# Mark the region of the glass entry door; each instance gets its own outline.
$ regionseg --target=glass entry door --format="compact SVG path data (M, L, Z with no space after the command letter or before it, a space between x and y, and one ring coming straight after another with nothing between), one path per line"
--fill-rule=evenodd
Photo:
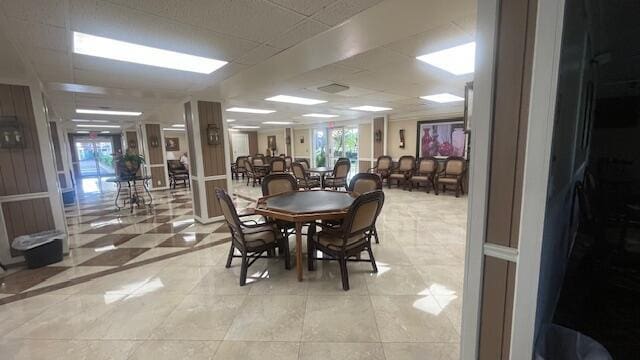
M328 166L334 166L337 160L341 158L346 158L350 160L351 166L350 174L354 174L358 173L358 127L341 127L337 128L328 129L329 134L328 139Z
M75 148L78 161L80 189L83 192L102 192L102 183L107 177L111 177L115 175L114 152L112 142L110 138L97 138L95 139L76 139L75 144Z

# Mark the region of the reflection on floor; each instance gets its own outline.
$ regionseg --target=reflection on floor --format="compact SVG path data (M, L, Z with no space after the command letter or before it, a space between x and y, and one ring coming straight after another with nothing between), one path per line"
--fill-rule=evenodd
M281 260L258 261L249 269L250 279L245 287L238 287L239 265L224 269L228 244L212 244L225 236L218 224L205 226L192 223L188 199L186 191L167 192L163 202L158 202L154 213L119 217L116 222L103 207L109 204L105 197L70 213L73 247L77 252L64 262L69 268L48 276L44 282L66 277L65 272L92 272L130 264L143 259L172 252L193 241L199 246L208 241L213 246L96 278L86 282L0 306L0 353L12 359L58 358L161 359L187 358L202 359L458 359L466 215L466 198L384 189L388 196L377 226L382 242L374 247L380 273L372 274L366 263L349 263L351 291L341 291L339 272L335 263L320 263L317 272L305 272L305 282L297 282L294 271L285 271ZM259 197L259 188L246 187L237 181L238 207L250 203L241 199Z

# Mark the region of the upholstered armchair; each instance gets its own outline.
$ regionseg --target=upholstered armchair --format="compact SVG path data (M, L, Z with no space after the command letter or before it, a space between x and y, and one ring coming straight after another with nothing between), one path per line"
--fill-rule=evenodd
M459 157L450 157L445 160L444 168L437 176L437 184L443 193L445 192L447 188L454 188L456 197L460 197L460 194L464 194L463 183L463 179L466 172L466 159Z
M312 188L320 187L320 180L316 178L311 178L305 170L302 162L293 162L292 165L292 172L294 176L298 183L298 186L307 190L309 190Z
M367 173L368 172L374 173L381 177L383 183L386 178L387 182L393 166L393 161L391 157L386 155L384 155L377 158L376 165L372 168L368 169Z
M433 188L435 193L438 194L438 190L436 184L436 178L438 171L439 165L438 160L434 157L423 157L418 160L416 171L413 175L410 180L411 184L410 190L411 192L414 186L419 189L420 185L424 183L427 194L430 191L429 186Z
M391 170L388 181L388 187L391 188L391 184L395 181L399 188L401 184L407 184L412 176L415 168L415 157L408 155L401 156L396 167Z
M334 169L331 175L325 178L323 186L335 189L336 190L341 187L347 188L347 177L350 170L350 161L346 160L342 160L335 163Z

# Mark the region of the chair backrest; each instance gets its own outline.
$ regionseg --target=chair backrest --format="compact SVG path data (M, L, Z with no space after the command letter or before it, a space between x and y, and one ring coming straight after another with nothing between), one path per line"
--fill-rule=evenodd
M350 163L347 159L347 161L337 161L334 167L333 173L333 177L336 178L346 178L349 172L350 168Z
M448 157L444 165L445 169L445 175L459 176L463 174L465 170L466 162L465 158L459 157Z
M398 162L398 170L401 171L412 171L415 167L415 159L413 156L407 155L403 155L405 156L401 156Z
M253 173L254 171L252 162L248 161L250 160L245 160L245 161L244 165L247 172Z
M298 159L297 162L298 162L303 166L304 170L308 170L310 167L309 163L307 159Z
M341 157L337 159L337 163L339 161L350 161L349 158L343 157Z
M271 168L271 172L285 172L286 170L286 163L284 159L282 158L276 157L271 160L270 164Z
M374 225L384 203L385 196L383 191L373 191L358 196L350 208L343 222L341 230L346 246L346 240L352 237L371 229Z
M244 243L244 238L243 236L241 222L239 218L235 207L232 200L225 190L220 188L215 188L215 192L220 204L226 222L230 229L232 236L237 240Z
M261 153L257 153L253 156L256 158L259 158L257 157L263 158L264 156L265 155Z
M264 158L260 157L257 157L253 159L253 165L264 165Z
M372 191L378 190L382 190L382 180L379 175L370 173L357 173L351 180L347 188L348 191L357 193L358 194L363 194Z
M262 192L263 196L275 195L281 193L293 191L297 191L298 187L296 179L290 174L284 173L276 173L267 175L262 181Z
M292 157L288 156L285 156L284 158L286 166L286 169L291 169L291 165L293 161Z
M305 171L303 164L299 162L295 162L291 164L291 166L292 172L295 178L299 180L306 180Z
M241 169L245 168L245 163L247 159L247 157L245 156L238 156L236 160L236 168Z
M168 169L170 173L174 172L187 171L186 167L178 160L167 160L167 163Z
M379 171L384 170L388 170L392 167L393 161L391 157L389 156L384 155L377 158L376 169Z
M434 157L423 157L418 160L417 173L423 175L436 173L438 170L439 164L436 158Z

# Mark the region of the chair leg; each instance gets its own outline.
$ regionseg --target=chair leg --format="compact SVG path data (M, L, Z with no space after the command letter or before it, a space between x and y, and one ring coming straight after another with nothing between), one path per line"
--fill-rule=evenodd
M280 251L284 256L285 268L287 270L291 269L291 263L288 239L287 237L283 237L281 240Z
M241 273L239 283L240 281L240 286L244 286L246 284L246 280L248 267L248 261L247 254L243 252L242 256Z
M308 271L315 271L316 267L316 262L315 258L316 252L314 241L315 233L315 224L311 223L309 226L307 236L307 241Z
M348 291L350 287L349 286L348 272L347 267L347 263L346 258L343 256L339 258L339 263L341 274L343 289L344 291Z
M234 252L234 246L232 241L230 248L227 260L225 267L228 268L232 267L231 266Z
M457 184L456 187L455 197L458 198L460 196L461 184Z
M374 273L377 273L378 271L377 265L375 261L375 259L370 245L369 243L369 247L367 249L369 257L373 270Z
M377 231L377 229L374 225L373 230L373 235L375 239L376 244L379 244L379 239Z

